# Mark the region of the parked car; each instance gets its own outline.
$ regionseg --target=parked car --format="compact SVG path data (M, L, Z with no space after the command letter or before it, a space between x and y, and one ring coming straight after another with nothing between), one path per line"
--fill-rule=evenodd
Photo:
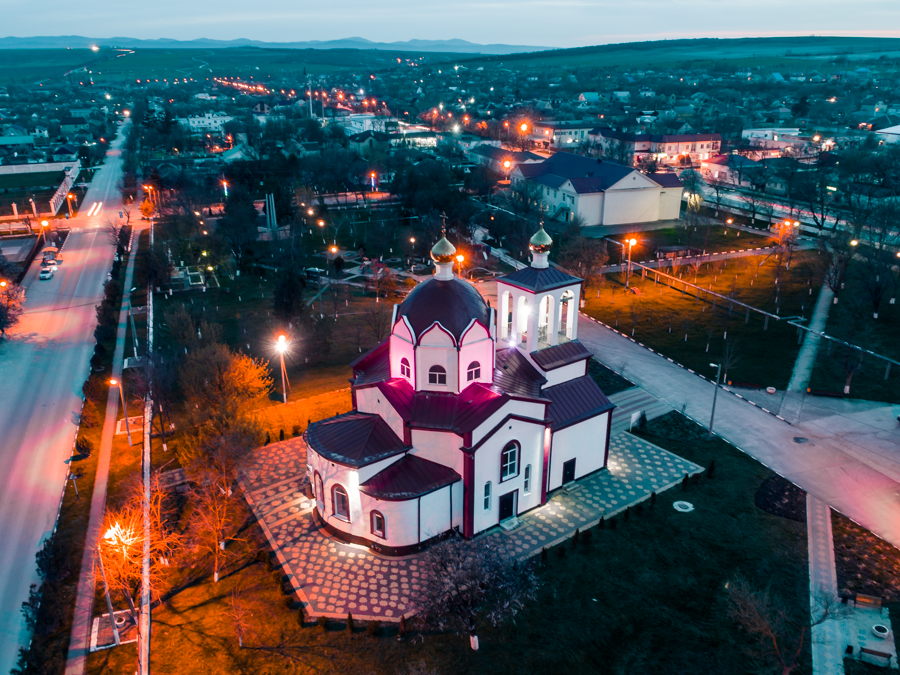
M42 267L39 276L39 280L47 280L53 278L53 270L48 267Z
M41 269L49 269L53 272L58 271L57 262L54 260L42 260L40 264Z

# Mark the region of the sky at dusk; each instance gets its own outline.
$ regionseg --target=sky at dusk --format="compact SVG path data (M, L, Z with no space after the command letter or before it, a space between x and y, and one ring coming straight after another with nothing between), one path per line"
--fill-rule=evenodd
M37 14L33 0L2 0L0 36L73 35L102 38L115 37L192 39L204 37L224 40L242 38L271 41L325 40L356 36L380 42L416 39L462 39L474 42L561 47L674 38L809 35L847 35L900 37L900 0L866 0L850 3L833 0L626 0L462 0L458 2L395 0L343 0L337 2L298 0L267 0L261 3L231 0L154 0L150 3L124 3L119 0L86 0L76 12L69 1L43 0Z

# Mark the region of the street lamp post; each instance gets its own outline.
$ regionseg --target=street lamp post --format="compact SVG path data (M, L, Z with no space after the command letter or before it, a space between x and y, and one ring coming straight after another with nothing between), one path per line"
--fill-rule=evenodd
M74 195L68 192L67 197L67 202L68 210L70 218L74 217L73 216L72 200L74 199Z
M637 244L637 240L633 238L628 240L628 255L626 277L626 289L629 288L631 269L631 257L632 247Z
M132 439L130 433L130 428L128 420L127 408L125 402L123 390L123 386L115 379L110 379L110 385L115 386L119 385L120 399L123 409L128 440L130 447L132 444Z
M287 349L286 335L279 335L276 344L276 349L279 353L283 394L283 403L286 403L286 386L287 381L286 372L284 361L284 354Z
M41 231L43 236L44 242L44 246L47 246L49 242L48 241L49 224L47 220L41 220Z
M506 178L508 182L509 180L509 174L511 166L511 161L509 160L505 160L507 161L504 161L503 165L506 171Z
M458 272L461 278L463 276L462 271L462 266L464 259L464 255L460 254L456 256L456 259L458 263Z
M113 632L115 646L120 646L120 638L117 626L116 627L115 616L110 596L109 589L102 558L102 554L99 542L97 546L98 552L98 560L104 587L105 597L110 619L111 625Z
M714 396L712 406L710 423L709 427L708 438L713 438L713 427L717 396L720 381L721 369L721 364L711 364L709 366L717 368L717 372Z

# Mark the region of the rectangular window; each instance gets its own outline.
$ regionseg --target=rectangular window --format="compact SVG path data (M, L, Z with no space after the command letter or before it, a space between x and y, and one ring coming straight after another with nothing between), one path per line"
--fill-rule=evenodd
M384 538L385 536L385 522L384 518L382 514L378 512L372 512L372 533L377 536Z
M486 482L484 489L484 510L490 510L491 502L491 482Z
M505 480L518 474L517 462L518 458L518 446L514 443L510 443L503 451L501 459L501 479Z
M523 491L525 495L530 494L531 474L531 465L526 465L524 472L524 476Z

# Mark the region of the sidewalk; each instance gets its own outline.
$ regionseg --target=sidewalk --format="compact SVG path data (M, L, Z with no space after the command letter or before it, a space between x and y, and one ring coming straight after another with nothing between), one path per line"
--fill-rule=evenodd
M810 380L821 340L819 336L810 332L806 332L802 346L795 362L793 373L787 389L790 392L805 392ZM826 284L822 286L813 314L808 325L811 330L819 333L824 332L830 310L833 302L834 294Z
M823 593L837 598L837 580L831 519L831 512L827 505L807 493L806 501L808 536L811 617L820 617L821 607L816 598ZM812 627L811 637L812 662L814 675L844 675L841 628L840 620L831 620Z
M97 471L91 505L86 544L81 565L65 675L81 675L85 672L86 658L89 651L94 589L94 550L93 543L97 541L105 512L109 472L113 439L116 425L119 397L117 388L109 387L105 418L99 451ZM120 310L115 348L112 365L112 377L121 381L127 325L127 290L131 289L139 235L143 228L138 224L134 229L133 248L126 267L123 287L125 292Z
M900 431L889 406L872 402L841 402L847 405L830 411L817 406L815 415L804 415L792 426L727 392L719 392L716 414L716 430L722 437L814 496L895 546L900 546L900 512L896 496L900 491ZM578 338L603 363L620 372L666 404L705 424L709 418L714 385L581 314Z

